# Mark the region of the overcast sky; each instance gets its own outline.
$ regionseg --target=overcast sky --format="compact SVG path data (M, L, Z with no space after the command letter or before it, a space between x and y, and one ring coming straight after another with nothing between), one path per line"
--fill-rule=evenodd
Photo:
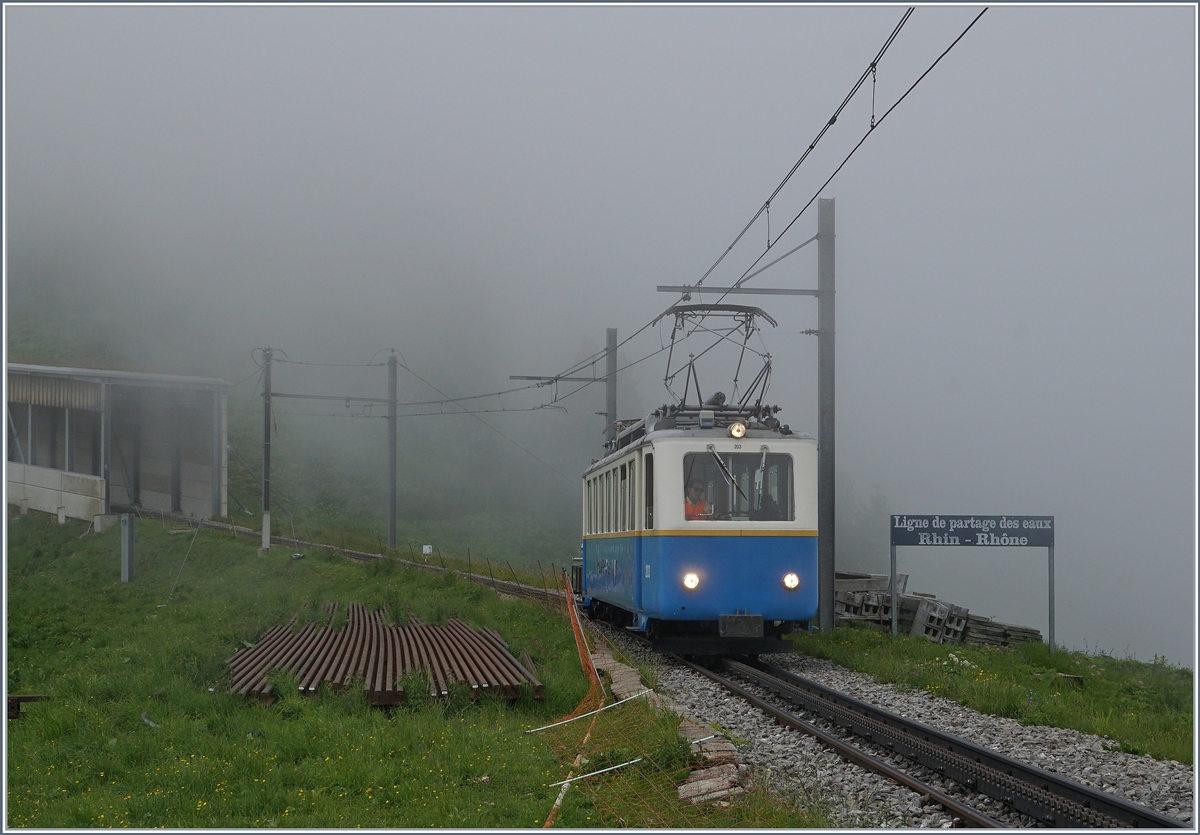
M249 351L269 344L309 362L365 362L377 349L399 348L411 369L455 397L512 387L511 374L554 374L602 348L606 327L627 338L675 300L655 286L697 282L765 201L836 109L900 20L905 7L451 7L25 6L5 5L6 278L10 287L65 287L116 334L151 333L156 370L243 377L254 372ZM1063 644L1194 664L1196 568L1196 7L993 7L864 143L821 196L836 199L839 568L887 570L887 513L1049 514L1057 518L1057 636ZM771 206L770 236L778 236L870 127L908 88L983 7L916 8L869 80ZM1045 551L902 549L910 586L998 619L1047 629ZM594 386L558 404L569 409L489 415L488 422L527 449L544 442L543 465L496 436L561 496L551 515L576 512L577 473L599 450L603 390ZM816 434L816 343L813 299L756 297L780 323L754 344L774 357L773 401L791 426ZM622 373L620 416L637 417L666 400L661 356ZM815 245L752 280L752 287L816 287ZM764 251L769 232L763 217L705 283L725 287ZM665 332L653 327L620 349L622 365L658 350ZM815 204L771 250L781 253L815 234ZM505 397L506 409L548 403L547 388ZM434 393L406 374L400 397L425 398ZM465 428L490 433L470 418L451 419L445 438Z

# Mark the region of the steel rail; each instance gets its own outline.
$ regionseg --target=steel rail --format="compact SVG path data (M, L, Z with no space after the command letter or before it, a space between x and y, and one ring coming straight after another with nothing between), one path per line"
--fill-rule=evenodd
M945 809L965 822L980 828L1005 828L1003 824L908 774L895 768L782 709L756 696L729 679L707 668L678 656L670 656L680 663L703 675L758 708L780 724L812 736L836 751L844 759L876 772L891 780L929 797Z
M723 667L811 712L925 766L975 792L986 794L1049 826L1075 828L1108 827L1184 828L1182 823L1146 807L1097 790L1077 782L871 705L778 667L762 662L744 663L723 658Z

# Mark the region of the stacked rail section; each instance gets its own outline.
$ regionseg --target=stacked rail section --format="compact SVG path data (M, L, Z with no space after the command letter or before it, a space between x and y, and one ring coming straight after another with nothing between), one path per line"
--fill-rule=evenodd
M348 605L345 626L335 629L332 624L338 603L327 605L322 626L313 621L296 631L296 617L265 632L253 646L240 650L226 661L232 676L231 693L273 701L275 695L270 672L280 670L297 676L300 694L313 695L322 684L341 689L361 681L365 695L373 705L395 705L404 699L402 681L414 674L425 676L429 697L445 696L456 683L469 687L473 696L489 692L515 699L528 687L535 698L543 699L543 686L530 667L526 668L512 656L500 634L490 629L472 629L460 620L450 619L445 626L428 625L409 615L407 626L391 623L384 608L371 613L358 603Z

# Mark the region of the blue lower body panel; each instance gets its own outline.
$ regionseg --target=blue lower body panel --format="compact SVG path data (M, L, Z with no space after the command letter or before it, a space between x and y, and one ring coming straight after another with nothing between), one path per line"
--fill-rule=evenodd
M817 536L772 532L768 535L743 534L730 536L662 535L584 539L584 597L597 599L633 613L641 625L648 620L716 621L719 615L740 612L763 616L764 621L800 621L814 619L817 609ZM786 589L782 578L789 573L797 574L800 583L796 589ZM682 579L691 572L700 579L696 589L686 589Z

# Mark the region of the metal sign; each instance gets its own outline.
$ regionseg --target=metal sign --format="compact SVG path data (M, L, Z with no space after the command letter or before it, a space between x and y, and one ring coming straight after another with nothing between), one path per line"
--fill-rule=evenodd
M897 546L1046 547L1048 554L1048 568L1049 616L1048 643L1051 654L1055 650L1054 559L1054 516L906 515L891 515L890 592L893 637L898 631L897 557L896 550Z
M1054 547L1054 516L914 515L892 515L891 520L891 544L910 546Z

